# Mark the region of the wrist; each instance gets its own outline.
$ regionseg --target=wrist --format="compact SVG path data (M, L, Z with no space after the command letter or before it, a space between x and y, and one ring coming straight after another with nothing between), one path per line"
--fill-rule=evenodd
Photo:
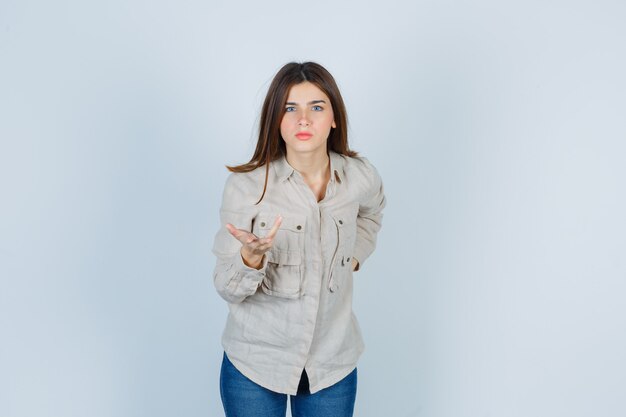
M243 250L240 251L243 263L247 266L258 270L259 268L260 270L263 265L263 263L264 255L245 254Z

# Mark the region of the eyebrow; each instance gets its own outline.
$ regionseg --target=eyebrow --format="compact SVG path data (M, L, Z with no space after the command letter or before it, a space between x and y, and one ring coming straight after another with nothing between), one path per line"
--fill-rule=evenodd
M325 100L314 100L307 103L309 105L320 103L322 103L326 104ZM286 102L285 105L297 105L297 103L293 102Z

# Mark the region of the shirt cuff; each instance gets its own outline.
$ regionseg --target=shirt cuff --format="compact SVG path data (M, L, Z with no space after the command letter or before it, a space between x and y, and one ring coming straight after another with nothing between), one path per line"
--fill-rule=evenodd
M232 260L233 269L237 272L234 278L231 282L235 280L235 284L239 289L250 293L254 293L264 279L268 261L268 257L264 255L262 266L259 270L248 266L243 261L242 254L239 252L234 255Z

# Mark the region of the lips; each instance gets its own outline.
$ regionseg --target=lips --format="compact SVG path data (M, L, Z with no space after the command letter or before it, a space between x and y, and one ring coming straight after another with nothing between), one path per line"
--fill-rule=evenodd
M295 135L298 139L303 140L309 139L312 135L311 133L305 132L301 132Z

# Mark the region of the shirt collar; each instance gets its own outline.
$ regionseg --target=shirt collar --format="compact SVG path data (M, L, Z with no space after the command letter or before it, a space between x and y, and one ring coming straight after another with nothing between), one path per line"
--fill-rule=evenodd
M343 180L344 171L343 168L344 163L343 156L329 149L330 168L331 174L334 173L331 177L331 181L334 182L336 178L340 184ZM276 159L273 163L278 179L282 182L288 179L292 175L295 170L287 161L285 154Z

